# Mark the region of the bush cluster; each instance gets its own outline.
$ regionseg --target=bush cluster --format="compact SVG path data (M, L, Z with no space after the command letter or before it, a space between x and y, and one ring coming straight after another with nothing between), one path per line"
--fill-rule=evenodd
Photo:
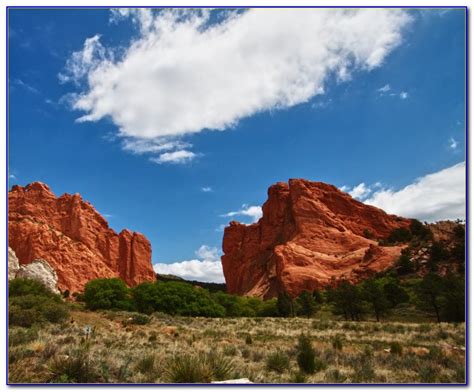
M13 326L30 327L34 325L47 322L56 323L61 323L69 317L69 310L66 304L62 300L60 296L51 292L41 283L37 281L28 279L18 278L9 281L9 325Z
M150 314L158 312L172 315L187 316L218 317L272 317L279 316L276 299L265 301L261 299L252 297L243 297L222 292L212 293L205 289L183 282L174 281L164 282L159 281L143 283L129 289L122 280L114 278L112 279L97 279L87 283L83 297L87 308L93 310L102 309L136 311L146 314ZM146 322L146 320L137 316L133 323L139 323Z

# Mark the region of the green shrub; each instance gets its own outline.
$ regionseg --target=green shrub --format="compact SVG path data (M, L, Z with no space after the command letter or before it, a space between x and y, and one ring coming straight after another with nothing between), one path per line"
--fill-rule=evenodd
M403 349L402 345L398 342L392 342L390 346L390 353L396 355L402 355L403 351Z
M148 354L141 358L140 358L135 367L136 370L143 374L146 374L150 372L154 369L155 365L155 360L156 358L154 354Z
M407 254L402 254L399 258L396 264L397 271L399 275L406 275L414 272L415 270L414 266L415 267L410 258Z
M352 376L352 381L356 383L365 383L372 382L375 376L375 372L373 368L372 359L372 355L364 352L361 356L358 357L354 364L354 372Z
M278 373L281 373L288 369L289 365L289 359L287 355L282 351L278 350L268 355L266 361L266 368L269 370L274 371Z
M9 326L18 326L28 328L32 326L36 323L40 323L44 321L39 311L35 309L22 309L20 306L10 305L9 308L8 319L9 317Z
M325 377L325 381L329 383L343 383L346 381L347 377L338 369L331 369L326 372Z
M145 376L145 382L154 382L159 375L158 362L154 354L148 354L143 357L139 359L135 366L135 370L139 372Z
M66 320L69 316L69 310L65 305L61 303L50 302L43 305L41 310L42 314L46 321L53 323L60 323Z
M242 358L247 359L249 359L251 355L251 350L249 348L245 347L241 348L240 350Z
M237 355L237 348L233 345L227 345L223 347L223 351L224 355L229 356L233 356Z
M297 351L297 362L299 367L301 371L307 374L312 374L321 366L317 366L316 361L316 355L311 343L309 337L301 334L298 340Z
M55 357L51 362L49 369L52 375L51 382L62 383L92 383L101 381L100 376L95 367L95 365L91 359L88 347L81 346L70 350L67 357Z
M54 298L59 297L53 293L45 286L40 282L35 280L23 278L16 278L8 281L8 288L9 296L14 297L24 296L28 295L48 297Z
M300 384L306 383L307 377L304 373L298 372L292 374L289 380L290 383Z
M428 365L426 366L421 366L419 370L419 374L420 382L425 383L434 383L437 381L438 371L435 367Z
M34 325L46 322L57 323L61 323L69 317L69 311L68 306L64 303L59 295L53 293L42 284L36 281L27 279L14 279L9 282L9 326L15 326L30 327Z
M133 315L131 320L131 324L140 325L145 325L151 322L151 317L148 316L143 314L138 313Z
M373 233L368 229L367 228L363 230L363 236L368 239L373 239L374 237Z
M332 346L335 350L340 351L343 349L343 343L342 339L338 334L332 341Z
M17 346L26 344L32 342L38 338L38 330L35 328L30 328L26 329L22 328L10 328L8 334L8 341L9 347Z
M411 232L407 229L403 228L397 228L393 230L392 231L387 239L388 244L393 244L403 242L407 242L411 240L412 236Z
M421 240L427 240L431 238L432 236L431 230L427 226L423 224L419 221L415 219L412 219L411 222L410 226L410 230L411 234Z
M225 316L225 311L224 307L214 301L207 289L197 288L189 284L180 282L156 282L152 283L143 283L134 287L132 290L133 301L138 311L149 314L153 312L161 312L173 315L190 316L217 317L221 317Z
M130 299L129 289L128 288L123 280L116 278L104 278L102 279L97 279L89 281L85 286L84 299L87 308L92 310L103 309L132 310L133 308Z
M211 351L204 357L204 361L209 370L212 375L212 379L216 381L220 381L231 378L231 376L234 371L234 362L224 356L221 352L215 351Z
M275 297L274 299L270 299L262 302L257 312L257 316L260 317L278 317L279 315L277 304L277 300Z
M165 378L168 382L177 383L208 383L213 380L223 380L227 378L232 374L234 367L233 362L218 352L212 351L206 354L200 353L194 355L186 353L173 356L167 363L165 371Z

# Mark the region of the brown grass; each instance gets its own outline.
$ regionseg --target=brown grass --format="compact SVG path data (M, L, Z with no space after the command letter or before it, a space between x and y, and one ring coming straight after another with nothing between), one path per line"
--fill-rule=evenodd
M72 323L44 326L33 334L20 328L10 328L10 336L16 336L9 348L9 383L81 382L77 379L95 383L157 383L186 378L183 372L194 372L191 379L207 381L223 369L200 369L202 358L206 358L206 363L225 364L225 375L229 378L248 378L255 383L288 383L295 382L318 383L464 383L465 355L465 324L428 324L322 321L300 318L285 319L275 318L256 318L222 319L176 317L157 315L147 325L135 325L127 323L131 316L127 313L72 311ZM298 337L302 333L308 335L316 352L317 358L324 366L314 374L301 376L296 360L296 348ZM275 372L268 368L267 357L277 351L289 359L289 365L281 371ZM86 337L83 330L86 325L94 327L92 336ZM342 341L342 347L334 348L334 341ZM396 355L390 350L397 346ZM180 374L171 374L177 368Z

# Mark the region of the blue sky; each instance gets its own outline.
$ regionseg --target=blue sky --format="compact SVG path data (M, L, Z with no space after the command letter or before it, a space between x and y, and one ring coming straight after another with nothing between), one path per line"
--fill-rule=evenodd
M463 217L465 105L465 10L384 11L379 15L322 10L299 10L309 16L287 11L268 17L270 10L181 14L160 11L60 10L9 9L9 185L43 181L57 194L78 192L101 212L117 232L126 227L145 234L153 246L153 263L180 263L165 271L184 275L214 281L219 274L218 258L224 227L232 218L247 223L258 218L258 207L265 201L268 185L294 177L327 182L351 192L353 196L393 212L429 220Z

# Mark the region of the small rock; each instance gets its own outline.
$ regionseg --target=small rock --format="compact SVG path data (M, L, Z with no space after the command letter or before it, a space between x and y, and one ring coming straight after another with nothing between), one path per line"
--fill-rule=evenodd
M240 378L242 379L237 379L221 381L213 381L210 383L217 384L250 384L254 383L252 382L247 378Z

